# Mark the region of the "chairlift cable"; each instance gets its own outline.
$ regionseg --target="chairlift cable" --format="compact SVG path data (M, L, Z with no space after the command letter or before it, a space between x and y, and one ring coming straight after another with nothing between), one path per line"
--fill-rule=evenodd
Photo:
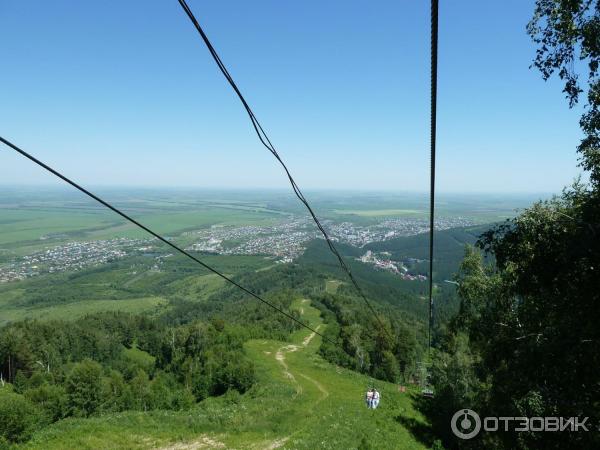
M433 317L433 268L434 246L434 224L435 202L435 179L436 157L437 86L437 70L438 48L438 0L431 0L431 104L430 139L430 220L429 247L429 306L428 329L428 350L431 352Z

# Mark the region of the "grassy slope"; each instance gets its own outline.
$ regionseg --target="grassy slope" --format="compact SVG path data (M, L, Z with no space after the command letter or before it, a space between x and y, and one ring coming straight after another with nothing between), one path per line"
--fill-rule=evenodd
M401 423L412 423L425 427L424 419L412 408L411 396L398 393L395 385L378 381L377 386L382 394L382 400L378 411L367 410L363 401L363 395L369 381L367 377L331 365L316 354L321 339L303 329L293 335L290 343L268 340L254 340L247 343L247 350L257 367L258 382L245 396L229 395L204 401L191 411L181 412L158 411L147 413L129 412L88 419L70 419L59 422L37 433L25 448L34 449L92 448L97 449L121 448L126 449L151 448L178 449L207 448L243 448L266 449L284 448L305 449L325 448L336 449L368 448L379 449L425 449ZM316 327L324 328L316 309L307 301L295 301L295 307L301 311L304 319Z
M85 315L103 311L121 311L135 313L150 312L169 307L167 299L169 294L176 294L189 300L195 301L203 299L216 292L223 286L224 281L216 275L208 274L185 260L173 262L174 257L165 264L166 268L160 272L147 269L154 260L147 258L143 265L132 266L123 261L124 267L103 270L102 266L71 274L69 279L66 274L55 274L35 277L19 282L0 284L0 327L15 321L27 319L47 320L52 319L75 319ZM258 256L228 256L202 255L203 260L231 276L240 271L265 268L271 266L271 261ZM64 292L57 290L61 280L70 287L65 292L75 292L78 294L64 302L52 302L53 298L59 298ZM41 289L47 297L47 301L29 305L22 303ZM176 271L182 267L194 269L187 277Z
M88 314L107 311L119 311L133 313L138 313L156 310L160 306L166 305L166 299L155 296L147 296L149 297L132 298L113 300L85 300L72 303L52 305L47 307L35 307L27 308L23 307L9 308L2 308L0 315L0 327L8 323L28 319L53 320L53 319L74 320Z
M345 284L341 281L337 280L327 280L325 283L325 291L328 293L334 294L338 291L339 286Z

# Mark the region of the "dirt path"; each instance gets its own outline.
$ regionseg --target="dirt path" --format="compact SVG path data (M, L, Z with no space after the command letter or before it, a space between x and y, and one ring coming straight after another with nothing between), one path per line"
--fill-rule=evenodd
M217 449L226 449L226 445L219 441L206 435L205 435L193 441L175 443L171 445L164 447L160 447L160 450L182 450Z
M272 442L265 447L260 447L266 450L273 450L282 447L289 439L289 437L283 437L285 438L278 439Z
M137 281L141 279L147 275L148 271L143 271L135 275L130 279L123 284L123 287L127 288L132 284Z
M295 387L296 391L294 398L301 394L302 394L303 390L302 386L297 380L294 375L290 372L287 364L285 360L285 353L297 351L299 347L293 344L289 344L278 349L275 355L275 359L282 365L284 375L291 380Z
M322 384L315 380L302 373L299 374L299 375L314 384L321 393L322 394L317 403L321 402L323 400L329 396L329 392Z
M329 392L321 383L301 372L297 371L295 376L290 369L286 361L286 354L304 350L316 336L316 332L312 332L304 338L301 345L291 344L284 345L277 350L274 357L282 367L283 373L295 386L296 392L293 398L295 398L304 392L302 385L298 382L297 375L311 383L320 392L320 396L313 406L319 403L329 396ZM291 435L280 438L267 444L264 448L270 450L276 449L284 446L294 433ZM300 307L299 310L302 316L305 312L304 307ZM302 304L310 303L308 299L302 299ZM321 327L320 323L314 330L318 332ZM263 352L266 354L270 354L270 352Z
M303 393L303 388L294 375L290 370L286 361L286 354L302 350L307 347L316 335L316 332L312 332L302 340L302 346L290 344L280 347L275 354L275 358L282 366L284 375L294 383L296 390L294 398ZM297 374L311 383L320 391L321 395L316 403L320 402L329 396L329 392L321 383L301 372L297 372ZM317 332L322 327L319 325L315 329ZM309 300L304 299L303 304Z
M315 337L316 333L314 332L313 332L307 336L303 341L302 345L305 347L309 344L311 340ZM314 329L318 332L321 326L321 325L319 325Z

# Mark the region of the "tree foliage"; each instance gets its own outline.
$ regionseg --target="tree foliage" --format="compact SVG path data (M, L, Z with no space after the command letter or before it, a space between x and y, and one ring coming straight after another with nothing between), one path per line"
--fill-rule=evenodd
M2 440L10 442L20 442L28 439L39 424L41 420L39 412L31 402L21 395L11 392L3 387L0 391L0 444L2 444Z
M0 372L5 383L0 388L0 441L16 442L26 440L35 429L66 417L88 417L105 413L129 410L147 411L157 409L178 410L190 408L195 402L208 396L221 395L229 390L246 391L254 382L254 367L246 356L242 345L246 335L240 327L233 327L217 319L212 323L194 321L187 325L171 327L165 323L151 320L147 317L121 313L100 313L71 322L63 321L40 322L36 321L17 322L0 329Z
M423 332L422 323L408 322L394 308L378 306L380 322L366 306L361 298L342 295L323 294L315 300L315 306L320 309L327 324L325 335L331 340L339 342L339 347L325 340L321 344L320 353L324 358L334 363L368 374L376 378L396 382L406 382L414 379L416 372L416 363L422 352L417 336Z
M528 32L538 46L534 66L540 70L544 79L549 79L555 72L564 82L564 90L570 106L574 106L578 101L581 93L587 92L587 102L586 111L579 122L585 135L578 149L581 156L581 166L590 173L590 180L595 188L600 187L600 81L598 74L600 59L600 3L592 0L537 0L534 15L528 26ZM588 71L584 90L576 69L576 62L586 63Z
M595 225L599 218L599 205L589 200L597 194L577 183L559 197L534 205L516 218L494 228L481 236L479 247L495 256L495 268L483 265L479 252L472 248L468 250L457 278L461 300L460 312L449 326L433 371L433 380L437 393L430 414L439 434L451 445L483 445L487 448L596 448L600 444L597 433L521 433L517 432L487 433L471 444L456 441L448 430L452 411L468 407L488 416L505 417L596 417L600 404L600 385L598 376L600 331L597 325L600 320L600 244Z

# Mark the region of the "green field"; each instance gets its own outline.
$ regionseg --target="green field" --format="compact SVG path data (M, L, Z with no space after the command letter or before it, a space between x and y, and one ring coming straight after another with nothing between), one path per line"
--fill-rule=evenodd
M38 192L20 195L0 191L3 195L0 199L0 258L7 255L24 255L69 241L110 239L118 237L137 238L146 238L151 236L100 205L61 191L51 192L46 195ZM285 211L269 208L265 202L245 200L226 200L215 198L201 199L193 195L146 192L139 196L125 191L110 191L103 196L137 220L157 232L166 235L179 235L185 231L201 229L213 225L269 225L289 214Z
M73 211L28 211L0 209L3 219L0 225L0 248L16 255L24 255L48 247L55 246L68 241L109 239L118 237L137 238L150 238L149 234L109 213L103 212L93 213ZM137 220L156 232L167 235L173 234L177 235L185 231L201 229L213 225L269 225L278 217L271 214L231 210L200 210L190 212L158 213L134 216Z
M211 273L182 257L175 257L168 260L160 271L150 269L152 258L130 258L112 266L99 266L75 273L46 275L12 283L0 284L0 327L8 323L26 319L36 319L45 320L65 318L69 320L102 311L120 311L134 313L157 313L168 308L168 297L173 295L191 301L203 301L225 286L225 281L217 275ZM230 276L240 272L262 270L272 266L271 261L259 256L232 256L206 255L202 259Z
M364 376L329 364L316 354L321 339L304 329L293 334L288 342L268 340L251 340L246 345L247 352L257 366L258 383L244 395L233 393L203 401L193 410L182 412L167 411L127 412L86 419L71 419L63 420L36 433L31 441L18 448L35 449L144 449L148 448L171 449L235 448L272 449L355 449L362 448L385 449L426 449L426 445L420 442L413 433L414 429L428 429L423 417L413 408L414 393L399 393L396 385L378 381L376 385L382 396L379 410L366 410L363 397L370 380ZM296 300L293 305L311 325L322 331L324 326L317 310L310 306L309 300Z
M336 293L340 285L345 284L341 281L337 280L327 280L325 286L325 291L329 293L334 294Z
M61 304L44 307L27 308L21 307L13 307L7 306L3 299L0 299L1 310L0 315L0 327L8 323L20 320L29 319L36 319L45 320L60 319L73 320L88 314L105 311L119 311L133 313L151 312L156 311L162 306L166 306L167 302L163 297L151 297L134 298L115 300L85 300L67 304Z
M2 218L0 225L0 245L12 244L27 243L31 241L43 239L46 235L61 234L79 234L86 230L104 229L112 227L118 222L117 218L103 211L94 212L78 211L66 211L47 209L17 209L1 208Z
M346 215L355 215L369 217L390 217L401 216L405 217L422 216L426 214L426 211L422 210L404 209L366 209L362 210L334 210L335 214Z
M190 300L197 301L210 295L216 292L226 284L225 280L215 274L210 274L206 275L195 275L177 280L169 285L172 289Z

